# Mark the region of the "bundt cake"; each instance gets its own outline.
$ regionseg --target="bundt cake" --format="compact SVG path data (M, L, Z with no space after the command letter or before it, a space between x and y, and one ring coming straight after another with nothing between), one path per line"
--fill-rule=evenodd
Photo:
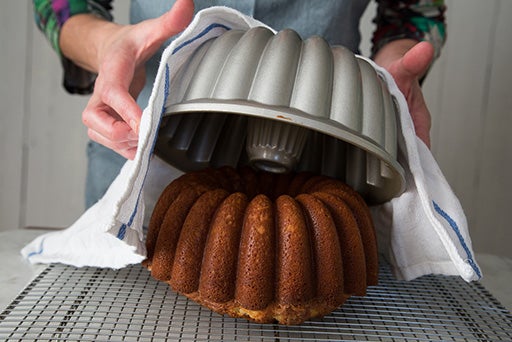
M166 282L176 291L216 312L263 323L298 324L310 318L324 316L343 304L350 295L365 295L367 286L378 284L378 260L375 233L368 207L359 194L342 182L325 176L319 176L308 173L276 174L244 168L237 170L230 167L188 173L171 182L163 191L153 211L147 235L147 259L143 262L154 278Z

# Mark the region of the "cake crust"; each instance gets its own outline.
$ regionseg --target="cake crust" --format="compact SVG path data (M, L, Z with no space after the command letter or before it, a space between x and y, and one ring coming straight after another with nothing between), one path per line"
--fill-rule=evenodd
M341 181L307 172L279 175L255 171L247 167L237 170L227 167L189 173L177 179L165 188L156 205L152 216L146 241L148 256L143 263L150 270L153 277L169 284L173 290L218 313L262 323L299 324L309 319L325 316L340 306L352 295L365 295L367 287L378 283L378 260L375 233L369 210L361 196Z
M223 201L216 212L211 225L211 229L207 238L200 275L199 295L209 302L226 303L234 297L239 246L239 242L244 215L248 203L247 196L241 192L237 192L232 194Z
M274 278L275 246L275 233L273 215L273 207L272 203L268 197L264 195L257 195L248 205L244 220L240 244L238 273L236 283L235 300L240 306L249 310L261 310L267 307L273 299Z

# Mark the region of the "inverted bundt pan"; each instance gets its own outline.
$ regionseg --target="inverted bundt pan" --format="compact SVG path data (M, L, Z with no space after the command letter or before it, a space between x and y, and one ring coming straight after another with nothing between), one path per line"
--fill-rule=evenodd
M403 169L397 161L397 123L395 102L384 83L371 64L340 45L332 47L321 37L312 37L303 41L293 30L284 30L275 34L262 26L245 31L231 30L202 44L178 73L179 87L169 94L155 149L156 154L182 171L191 171L207 167L234 166L246 164L272 172L307 171L324 174L344 181L358 191L371 204L382 203L400 194L405 186Z

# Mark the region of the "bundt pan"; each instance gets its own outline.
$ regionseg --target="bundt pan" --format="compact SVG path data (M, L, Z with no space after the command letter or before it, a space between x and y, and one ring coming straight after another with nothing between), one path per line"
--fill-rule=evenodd
M371 64L340 45L331 47L322 37L312 37L303 41L294 30L284 30L275 34L262 26L245 31L232 30L205 42L195 51L177 75L181 85L169 95L154 152L172 165L185 172L211 167L251 165L255 168L278 173L293 171L309 171L337 178L352 186L371 204L383 203L400 194L405 187L404 170L397 161L397 111L395 102L386 85Z

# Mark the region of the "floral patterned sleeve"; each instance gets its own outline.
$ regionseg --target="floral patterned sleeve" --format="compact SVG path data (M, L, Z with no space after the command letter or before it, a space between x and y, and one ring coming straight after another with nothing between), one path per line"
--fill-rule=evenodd
M75 14L91 13L109 20L113 19L110 13L112 9L111 4L112 0L33 0L34 15L37 26L45 35L53 48L61 59L63 70L63 86L69 93L76 94L88 94L92 93L93 88L96 75L76 65L70 60L63 56L60 49L59 42L60 30L65 21Z
M372 39L373 46L372 51L373 56L383 46L387 43L394 40L406 38L422 41L429 41L434 47L436 52L435 56L438 57L446 37L444 12L447 10L443 0L405 0L401 1L391 0L377 0L378 4L377 14L375 22L377 26Z

